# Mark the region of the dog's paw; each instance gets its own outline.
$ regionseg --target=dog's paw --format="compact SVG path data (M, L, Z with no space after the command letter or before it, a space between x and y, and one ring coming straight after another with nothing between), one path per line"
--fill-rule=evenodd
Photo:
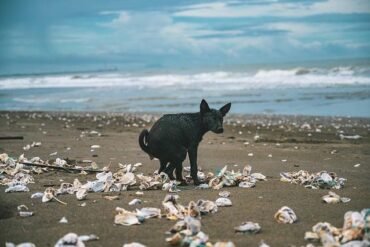
M201 184L202 183L198 180L194 180L194 185L197 186Z

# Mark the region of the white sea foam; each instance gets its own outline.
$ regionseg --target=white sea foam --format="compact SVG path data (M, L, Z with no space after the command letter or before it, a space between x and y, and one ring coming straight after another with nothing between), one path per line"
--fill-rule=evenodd
M146 75L141 76L117 73L113 74L75 75L42 76L30 77L10 77L0 79L0 89L52 88L95 87L135 87L139 88L148 87L152 88L165 87L194 88L207 88L207 90L234 90L264 88L279 88L284 87L288 88L307 87L316 87L336 85L370 84L370 77L367 71L351 68L353 67L336 67L329 69L307 68L299 68L283 70L282 69L268 70L260 70L254 73L250 72L223 72L225 71L203 73L187 74L168 74Z

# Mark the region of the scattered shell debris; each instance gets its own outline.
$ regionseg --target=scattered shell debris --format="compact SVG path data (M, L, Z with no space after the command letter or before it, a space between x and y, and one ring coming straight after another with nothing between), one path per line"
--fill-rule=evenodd
M290 208L286 206L284 206L278 210L274 216L274 217L278 223L280 223L287 224L287 223L291 224L297 221L297 217L294 211Z
M307 241L317 242L321 242L325 246L366 246L370 246L370 234L369 230L370 226L370 208L365 208L361 212L353 211L349 211L344 214L344 222L342 228L337 228L333 226L327 222L320 222L313 226L311 231L305 233L304 239Z
M339 189L343 188L346 180L347 179L338 177L336 173L332 172L323 171L315 173L311 173L307 171L301 170L297 172L284 172L280 173L280 181L285 182L289 182L289 183L302 185L307 188L314 189L329 189L333 188L335 189Z

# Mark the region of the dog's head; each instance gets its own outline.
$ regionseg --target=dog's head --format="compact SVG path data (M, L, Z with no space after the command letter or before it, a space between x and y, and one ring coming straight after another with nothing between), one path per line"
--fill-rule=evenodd
M229 111L231 107L231 103L229 103L225 105L218 110L209 108L209 106L207 102L203 99L201 102L200 107L200 111L202 119L202 123L206 126L206 128L215 133L223 133L223 118Z

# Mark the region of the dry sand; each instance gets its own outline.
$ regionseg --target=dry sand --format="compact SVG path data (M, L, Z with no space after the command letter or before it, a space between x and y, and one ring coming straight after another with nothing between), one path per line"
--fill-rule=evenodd
M268 176L268 181L258 182L255 188L245 189L235 187L226 189L231 192L232 207L220 208L216 214L204 216L202 220L202 230L208 234L212 242L232 240L237 246L257 246L261 239L272 246L305 246L304 232L310 230L313 225L320 221L327 221L338 227L342 226L344 213L349 210L359 210L370 206L370 148L370 119L254 116L234 117L230 118L223 134L207 133L199 148L198 162L205 172L214 171L226 165L231 169L242 169L246 164L250 164L255 172L260 172ZM137 206L129 206L127 202L137 197L134 190L120 192L118 201L109 201L102 199L103 195L112 195L118 193L89 193L85 207L77 206L82 203L72 195L63 195L58 198L66 202L67 206L55 202L41 203L40 199L29 199L32 193L43 190L48 186L59 186L61 181L72 182L76 178L83 182L94 179L94 175L73 174L60 171L53 171L40 175L34 175L36 183L29 186L31 192L13 193L4 193L5 187L0 186L0 245L8 241L18 243L26 241L32 242L38 246L53 246L60 237L69 232L80 234L97 234L101 239L93 242L86 242L87 246L121 246L125 243L136 241L149 246L166 246L164 233L175 223L164 219L150 219L140 225L127 227L114 225L115 208L119 206L129 210L144 206L160 207L166 191L145 191L142 197L144 204ZM150 160L146 154L139 149L137 139L144 123L148 129L149 124L129 115L105 114L40 113L2 112L0 116L0 136L19 135L23 136L24 140L0 140L0 153L5 152L15 157L23 153L29 158L38 156L45 160L58 157L73 160L91 159L104 166L110 163L113 171L118 168L117 163L132 163L141 162L145 164L138 170L150 174L159 167L158 161ZM321 198L328 190L313 190L279 181L279 173L285 171L293 171L301 169L313 172L324 170L336 172L340 176L348 179L344 189L334 191L353 200L348 203L329 205L321 202ZM190 184L180 192L180 202L186 204L191 200L204 199L217 200L219 191L210 190L197 190ZM299 221L291 225L278 225L273 218L274 213L285 204L296 212ZM234 233L233 228L245 221L259 222L263 230L255 235ZM17 206L21 204L26 204L35 215L28 218L17 217ZM349 135L358 134L363 137L358 140L340 140L339 131ZM24 151L22 147L34 141L41 141L43 146ZM102 135L80 137L82 131L98 130ZM97 144L102 147L91 153L90 145ZM69 220L68 224L57 223L64 216ZM310 123L311 129L300 128L303 123ZM257 133L261 139L256 143L253 138ZM57 157L48 155L57 151ZM187 159L183 165L189 165ZM360 167L353 167L359 163ZM332 154L333 149L338 151Z

